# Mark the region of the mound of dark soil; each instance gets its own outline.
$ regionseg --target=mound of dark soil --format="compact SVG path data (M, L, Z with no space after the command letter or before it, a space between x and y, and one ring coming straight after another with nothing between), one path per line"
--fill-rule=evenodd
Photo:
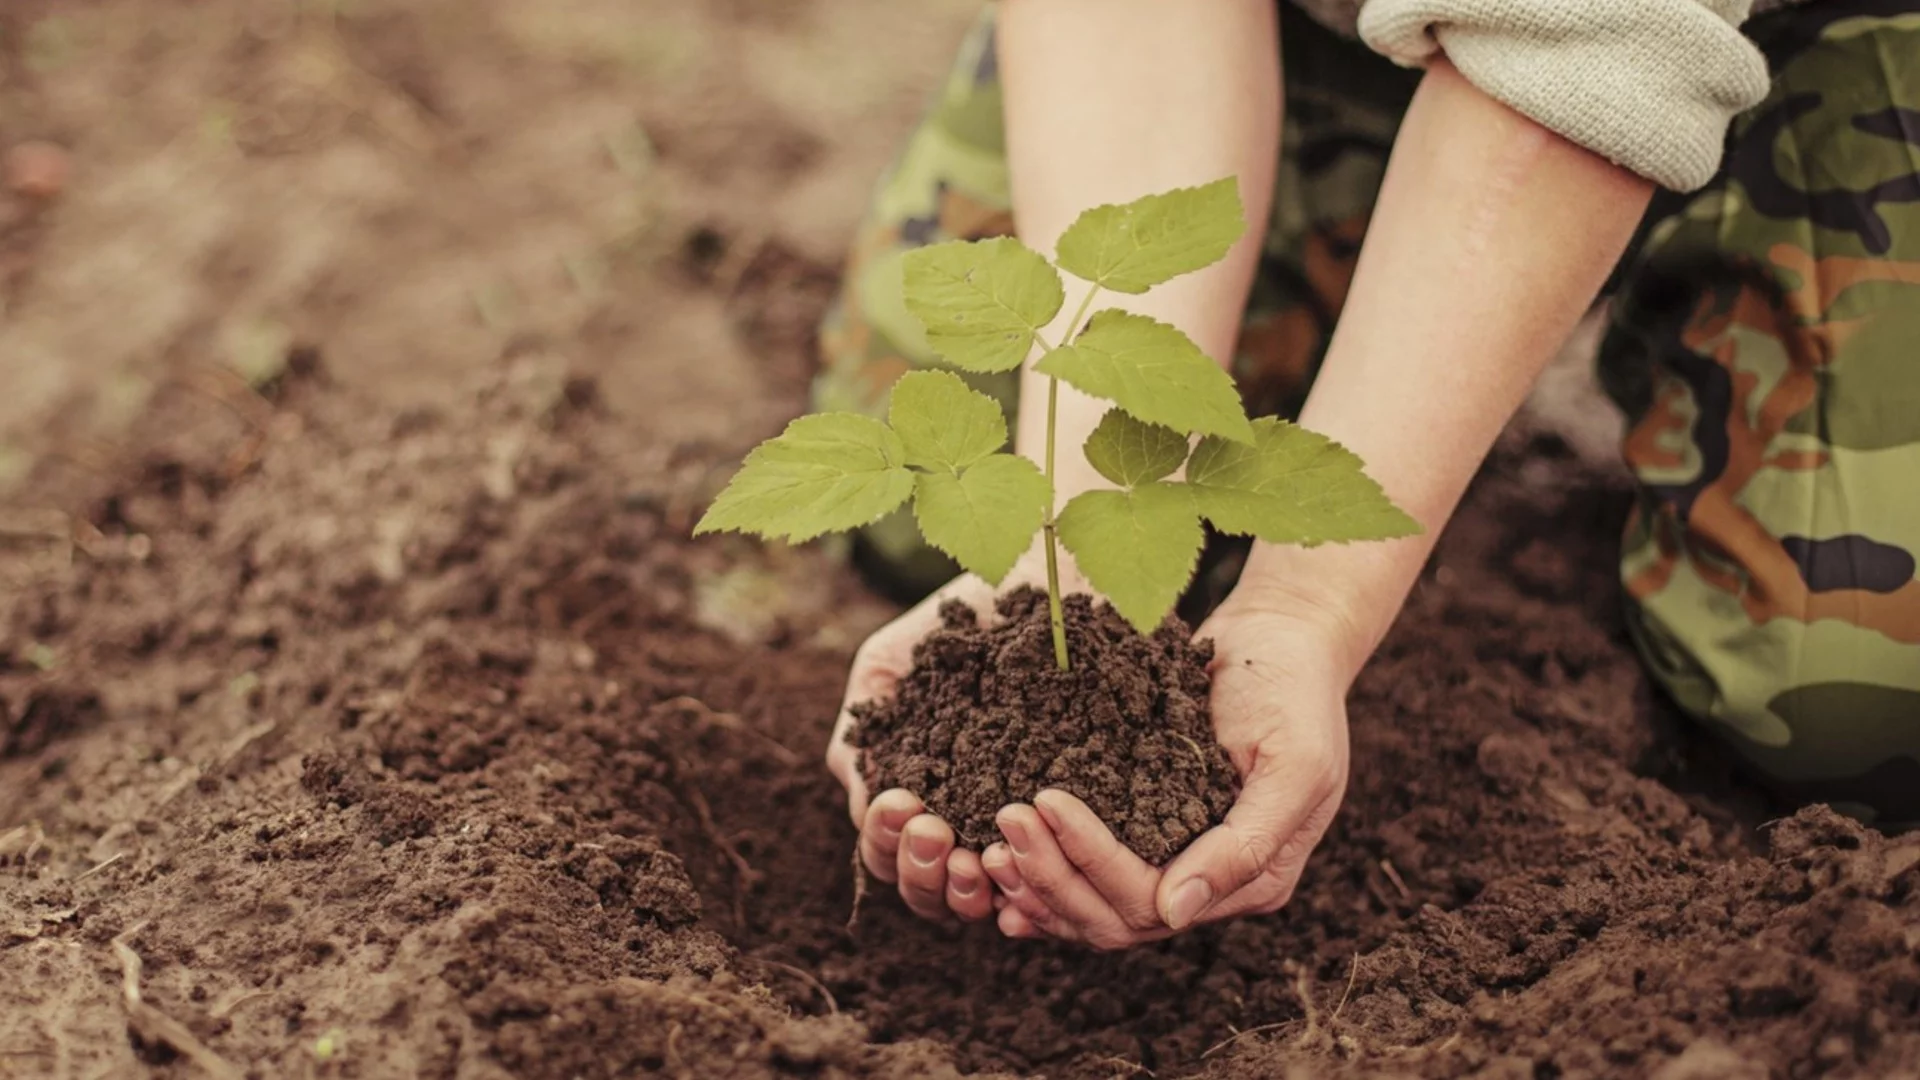
M943 626L914 649L914 666L891 699L855 706L850 742L864 749L863 766L871 791L906 788L954 828L962 844L978 852L998 838L994 814L1011 803L1030 803L1038 792L1052 788L1076 795L1107 823L1122 842L1154 866L1164 863L1226 815L1237 790L1232 763L1214 736L1208 704L1210 642L1194 642L1184 624L1171 617L1149 637L1138 634L1108 605L1072 595L1063 604L1073 666L1063 673L1056 664L1045 592L1024 587L1003 596L990 626L964 604L949 601L941 610Z

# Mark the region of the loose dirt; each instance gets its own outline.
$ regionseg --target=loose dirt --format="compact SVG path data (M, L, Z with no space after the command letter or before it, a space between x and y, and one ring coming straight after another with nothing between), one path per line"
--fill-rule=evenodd
M873 792L905 787L953 827L962 845L978 852L998 838L994 815L1010 803L1029 803L1041 791L1054 787L1079 797L1137 854L1154 866L1164 864L1226 815L1238 787L1232 763L1214 736L1208 704L1210 643L1193 641L1185 624L1172 617L1151 636L1140 636L1110 607L1073 595L1063 605L1068 638L1077 653L1068 672L1057 669L1045 592L1025 587L1002 598L990 624L962 603L950 602L941 609L942 625L914 650L914 666L891 699L855 706L851 742L863 748L862 767Z
M1920 1077L1920 841L1877 835L1825 810L1766 810L1651 693L1623 638L1613 566L1628 493L1575 439L1520 425L1503 441L1351 701L1353 761L1346 804L1288 908L1124 953L1093 954L913 919L892 896L868 896L856 926L845 801L820 762L853 648L891 614L829 552L688 539L691 522L742 451L803 406L809 337L860 200L968 14L965 3L367 0L325 5L24 0L0 6L0 146L48 141L72 156L58 193L0 202L0 487L28 477L0 510L0 1077L944 1077Z
M275 388L266 443L236 476L230 413L161 410L147 436L182 432L92 503L90 545L10 596L0 671L7 748L0 763L0 1048L15 1075L194 1074L198 1065L128 1024L115 941L140 957L142 999L248 1075L432 1076L1119 1075L1584 1076L1894 1076L1920 1062L1920 965L1913 956L1919 849L1814 809L1755 831L1719 796L1681 795L1657 777L1698 754L1660 715L1619 637L1608 557L1621 494L1538 438L1506 445L1354 696L1354 774L1346 808L1288 909L1120 954L1096 955L919 922L882 896L849 932L851 828L820 758L852 644L878 614L793 614L748 641L706 628L702 582L762 559L749 544L689 542L691 511L718 474L704 462L630 476L596 448L613 423L584 382L525 360L487 377L472 412L385 414L327 380L323 363ZM800 572L857 601L859 585L821 556L800 555ZM956 614L951 641L978 642Z

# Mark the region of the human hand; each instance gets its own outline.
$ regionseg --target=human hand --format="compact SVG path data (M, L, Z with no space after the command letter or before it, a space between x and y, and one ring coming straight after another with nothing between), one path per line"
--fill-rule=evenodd
M1163 870L1154 868L1124 846L1081 800L1057 790L1039 792L1033 805L1008 806L996 818L1005 841L988 846L980 862L1007 900L997 916L1000 929L1010 937L1052 937L1112 950L1163 938L1198 923L1277 910L1289 900L1309 855L1320 842L1345 793L1349 754L1345 697L1354 673L1352 630L1325 610L1250 598L1237 591L1195 634L1215 642L1211 704L1216 733L1242 777L1242 791L1223 822L1200 837Z
M995 911L994 889L977 853L958 847L952 827L926 810L918 796L898 787L871 797L860 769L858 750L845 741L853 723L852 705L888 697L911 668L913 648L940 625L939 609L947 600L959 600L988 618L998 595L1024 585L1045 585L1044 559L1037 548L1016 566L998 589L976 575L962 575L869 637L856 652L842 705L826 754L827 767L846 789L850 817L860 833L859 855L869 874L896 886L911 911L930 919L958 918L969 922L984 920ZM1085 591L1085 582L1064 558L1059 569L1063 591Z

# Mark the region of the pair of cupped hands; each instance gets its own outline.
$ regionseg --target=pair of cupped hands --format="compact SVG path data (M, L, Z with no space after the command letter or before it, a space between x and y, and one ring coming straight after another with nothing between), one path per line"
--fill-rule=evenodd
M1210 707L1217 735L1241 776L1241 792L1226 818L1163 867L1153 867L1123 845L1083 802L1062 790L1043 790L1028 804L1007 805L995 817L1001 838L979 853L957 847L954 830L906 789L869 793L859 768L859 751L846 743L853 704L889 696L912 665L912 649L939 624L938 607L954 598L987 615L1001 591L1045 580L1030 558L998 589L972 574L960 577L865 640L856 654L826 762L845 788L864 866L876 879L896 885L908 908L926 919L974 922L992 918L1008 938L1055 938L1109 951L1164 938L1201 923L1277 910L1290 899L1304 867L1338 809L1348 776L1346 697L1356 667L1345 648L1350 632L1336 613L1243 581L1195 633L1214 642ZM1083 579L1063 566L1063 592L1089 591Z

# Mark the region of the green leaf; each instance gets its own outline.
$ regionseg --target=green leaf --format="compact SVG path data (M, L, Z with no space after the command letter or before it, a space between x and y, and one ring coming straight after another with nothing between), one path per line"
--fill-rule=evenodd
M1040 529L1052 500L1052 486L1037 466L1025 458L1010 454L994 454L978 461L957 476L950 472L916 474L915 518L926 540L955 559L962 567L997 585L1031 544L1034 534Z
M1104 288L1135 295L1174 278L1204 268L1222 259L1245 231L1244 215L1235 179L1230 177L1207 185L1148 196L1127 204L1099 206L1082 214L1061 237L1057 247L1059 267Z
M1360 458L1324 436L1286 422L1268 418L1254 421L1255 444L1247 446L1210 438L1202 441L1188 463L1187 477L1201 514L1224 533L1255 536L1269 542L1307 545L1395 538L1419 534L1421 526L1389 500L1377 483L1365 474Z
M913 473L905 467L905 451L900 439L881 421L855 414L831 413L799 417L782 434L756 447L694 529L694 534L732 530L800 542L822 534L871 524L900 505L913 491Z
M1078 568L1136 630L1149 634L1171 610L1190 581L1204 537L1197 510L1185 485L1151 482L1129 491L1088 491L1077 496L1062 510L1058 522L1059 539L1074 555Z
M999 450L1008 441L1004 414L995 400L969 387L960 377L945 371L916 371L901 376L892 389L889 408L889 424L904 444L907 464L930 469L960 470Z
M1050 352L1036 367L1040 372L1058 377L1092 395L1111 400L1138 419L1185 432L1197 432L1250 443L1253 435L1232 380L1179 329L1145 316L1108 309L1095 315L1073 343Z
M929 345L952 366L975 372L992 372L1016 369L1027 357L1035 332L1050 323L1065 299L1060 276L1045 258L1010 237L971 242L953 241L916 249L903 256L905 305L924 324Z
M1084 445L1085 456L1098 472L1112 482L1130 488L1149 482L1163 479L1178 469L1186 461L1190 448L1187 437L1174 429L1140 421L1118 408L1106 413Z

